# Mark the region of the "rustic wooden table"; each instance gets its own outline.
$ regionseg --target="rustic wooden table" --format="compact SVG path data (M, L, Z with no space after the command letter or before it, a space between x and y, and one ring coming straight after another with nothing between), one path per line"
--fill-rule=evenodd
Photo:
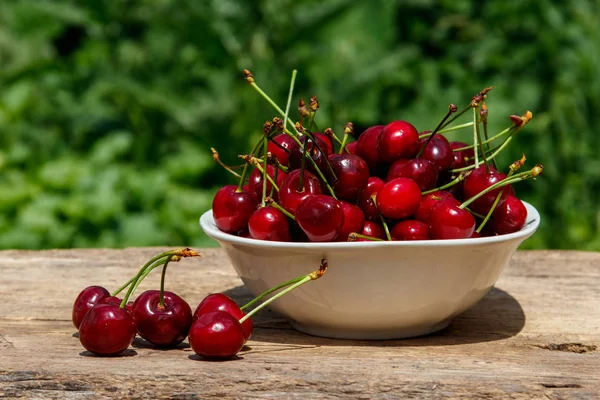
M145 398L149 399L168 398L394 398L600 398L600 253L549 251L525 251L517 253L493 290L477 305L454 320L448 329L433 335L416 339L376 342L333 340L308 336L295 331L280 317L266 310L256 318L254 335L237 360L225 362L201 362L185 342L178 349L167 351L153 349L138 339L124 357L98 358L83 351L71 322L72 302L80 290L92 284L100 284L112 290L125 281L149 258L165 249L146 248L119 250L0 251L0 398ZM172 266L167 281L168 287L188 300L193 308L209 292L224 291L239 302L249 300L250 296L220 249L206 249L202 259L186 259ZM139 289L156 287L160 273L153 273Z

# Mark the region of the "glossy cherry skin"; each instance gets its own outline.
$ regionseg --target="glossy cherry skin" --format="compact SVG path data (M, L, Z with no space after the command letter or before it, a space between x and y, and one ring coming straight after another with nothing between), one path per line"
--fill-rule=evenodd
M227 312L220 311L216 311L200 315L192 324L189 333L189 343L195 353L207 359L228 359L234 357L242 348L245 342L243 330L241 325L237 319Z
M415 181L423 192L435 188L438 180L438 170L436 165L431 161L419 158L414 158L412 159L401 159L394 162L389 169L387 177L387 181L400 177L409 178Z
M421 199L421 190L414 180L406 178L396 178L386 183L377 193L376 201L378 209L383 216L390 219L403 219L412 216L418 209Z
M259 169L255 168L249 175L248 184L248 189L256 194L258 199L262 199L263 193L263 175ZM277 169L277 177L275 180L275 168L271 165L267 165L267 173L277 185L278 188L281 183L287 175L286 173L281 170ZM271 192L273 186L269 180L267 179L266 195L269 196ZM274 200L278 200L278 192L274 189L272 197Z
M331 154L328 159L337 179L333 185L334 192L339 199L352 201L356 199L361 191L366 187L369 176L369 169L365 161L358 156L345 154Z
M110 296L108 290L100 286L90 286L81 291L75 300L72 311L72 319L74 326L78 329L86 314L91 308L99 303L103 299Z
M513 233L519 231L525 224L527 216L527 209L521 200L513 196L508 196L505 202L501 205L495 208L492 214L492 224L494 232L501 235L504 234Z
M273 137L269 142L267 146L267 151L269 152L278 159L279 163L287 167L289 163L289 153L290 149L295 142L291 136L282 133ZM278 143L276 144L272 142Z
M352 141L354 142L347 143L345 146L345 148L349 154L356 155L357 155L356 148L357 150L357 141Z
M249 231L252 238L260 240L290 242L291 238L289 227L289 221L287 216L279 210L273 207L262 207L255 211L250 218L248 225Z
M417 220L428 224L430 215L433 208L438 202L447 198L453 198L452 193L445 191L436 191L423 196L414 217ZM459 201L455 200L456 205L460 205Z
M297 190L300 180L301 170L292 170L280 185L279 198L280 205L287 211L294 214L299 204L308 197L312 195L322 194L322 188L320 180L307 170L304 170L304 178L301 192Z
M429 220L429 234L432 239L462 239L471 237L475 229L476 221L472 214L465 210L459 208L453 200L449 198L438 202L431 212Z
M411 124L405 121L400 120L391 122L384 127L382 133L378 139L378 154L381 159L388 162L392 162L402 158L411 158L416 155L418 150L419 134L415 127Z
M340 204L344 213L344 222L341 229L339 234L335 240L339 242L347 241L349 233L362 233L365 222L364 214L359 207L349 203L345 201L339 201Z
M319 139L325 143L326 149L327 154L329 155L333 154L334 151L333 140L332 138L322 133L317 132L313 132L313 136L314 136Z
M236 185L227 185L220 189L215 196L212 204L213 216L216 225L222 232L233 233L247 228L248 221L253 212L255 211L258 204L258 198L254 192L245 190L238 192Z
M384 161L380 157L378 151L378 140L383 131L384 125L378 125L367 128L358 138L356 146L356 155L360 156L367 164L371 171Z
M358 205L362 210L367 220L379 221L380 219L379 214L375 205L375 204L371 198L372 195L377 193L386 183L380 178L372 176L368 178L367 185L359 195Z
M413 220L403 220L394 225L390 231L390 234L393 240L405 241L420 240L430 240L429 231L429 226L421 221Z
M222 293L214 293L205 297L196 309L193 315L194 320L198 319L201 315L213 312L219 311L228 313L237 320L239 320L245 316L245 314L233 299ZM253 324L251 319L249 317L242 325L243 334L246 341L251 337L253 329Z
M298 139L306 149L306 156L312 158L319 169L326 177L328 172L327 157L329 156L327 143L315 136L316 144L307 136L302 136ZM296 143L294 143L290 150L289 163L290 169L295 170L301 168L303 155L303 150L301 146ZM316 170L312 163L307 159L305 162L305 167L311 172L318 175Z
M385 231L383 225L380 223L372 221L365 221L362 232L360 233L366 236L377 238L384 240L387 239ZM367 239L359 239L356 241L370 241Z
M341 231L344 223L344 213L339 201L330 196L324 195L315 195L307 198L298 206L295 215L296 222L305 233L311 242L325 242L334 241Z
M127 349L132 343L137 332L135 322L130 312L125 309L113 304L98 304L90 309L84 318L79 328L79 338L81 343L85 349L95 354L105 356L116 355Z
M474 158L474 151L472 148L458 151L456 151L457 149L467 147L470 145L464 142L454 141L449 143L451 148L453 151L454 160L452 168L456 169L465 167L474 163L473 156Z
M506 178L506 175L496 170L492 167L489 167L489 172L483 164L472 171L470 175L465 178L463 188L464 199L467 200L496 183ZM512 194L512 189L509 185L502 188L495 189L479 198L470 204L469 208L475 212L481 214L487 214L491 208L496 198L501 190L503 191L497 206L502 205L508 196Z
M98 304L111 304L119 306L122 302L122 299L119 298L115 296L110 296L102 299ZM134 302L130 301L125 305L125 307L129 312L133 311L132 307Z
M139 335L151 343L163 347L174 347L181 343L187 336L192 322L192 314L191 309L187 302L177 295L168 291L164 291L164 307L160 306L160 290L147 290L137 297L133 305L133 315Z
M454 155L447 139L442 135L436 133L429 142L419 157L431 161L437 166L439 173L452 169L454 161ZM420 146L424 146L427 139L422 139L420 142Z

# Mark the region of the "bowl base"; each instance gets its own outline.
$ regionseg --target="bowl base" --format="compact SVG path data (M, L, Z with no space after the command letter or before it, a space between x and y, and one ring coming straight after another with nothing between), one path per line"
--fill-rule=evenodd
M322 327L306 326L293 321L289 321L292 327L298 331L309 335L327 338L353 340L392 340L403 339L427 335L441 330L449 326L451 319L448 319L440 322L434 325L381 330L363 330L341 329Z

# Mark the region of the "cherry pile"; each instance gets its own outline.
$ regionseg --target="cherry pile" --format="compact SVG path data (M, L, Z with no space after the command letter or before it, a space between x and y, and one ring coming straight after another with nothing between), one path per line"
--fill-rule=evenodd
M278 298L299 286L323 276L327 269L327 261L323 259L319 268L307 275L293 279L266 291L242 307L238 306L233 299L222 293L211 294L204 298L193 313L190 306L183 298L172 292L164 290L165 279L168 263L187 257L196 257L201 255L190 248L186 248L161 253L146 263L137 274L112 294L100 286L90 286L81 291L73 304L72 321L78 332L80 342L85 349L99 356L116 356L129 349L137 334L153 346L160 348L175 348L187 338L193 351L200 356L207 359L229 359L235 357L241 350L253 331L251 316ZM148 290L140 294L133 303L129 301L136 288L151 271L162 266L161 290ZM243 311L277 291L278 292L247 313ZM124 289L128 289L123 299L116 297Z
M274 241L317 242L381 240L411 240L462 239L513 233L522 229L526 222L527 212L523 202L516 197L511 184L540 175L543 169L540 164L525 172L516 172L525 163L525 156L511 164L503 173L495 159L533 117L529 111L522 116L510 115L510 126L495 135L488 135L486 98L491 88L483 89L461 112L453 103L433 131L420 131L408 121L398 120L368 128L356 135L352 122L345 125L343 138L338 138L330 128L321 131L317 127L315 119L319 106L316 97L312 97L308 105L301 99L298 106L299 121L294 122L288 117L296 72L292 76L286 111L280 109L256 83L252 74L246 70L245 80L273 106L283 119L276 117L263 125L263 136L249 152L239 157L246 162L243 166L231 167L221 162L217 151L213 149L214 159L236 177L238 183L222 187L213 198L212 208L215 224L223 232L254 239ZM451 141L445 136L461 129L472 130L472 143ZM458 125L452 123L469 111L473 111L472 121ZM243 167L241 174L234 170Z

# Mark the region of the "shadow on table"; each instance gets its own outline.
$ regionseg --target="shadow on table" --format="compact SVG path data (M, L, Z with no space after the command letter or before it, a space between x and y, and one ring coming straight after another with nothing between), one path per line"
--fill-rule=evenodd
M297 345L324 346L341 346L364 345L391 346L446 346L486 342L506 339L518 334L524 326L526 318L523 309L517 300L507 292L497 288L493 288L486 296L471 308L455 318L447 328L429 335L415 338L396 340L374 341L331 339L311 336L294 330L284 318L272 311L262 310L253 318L255 328L251 340L260 342L281 343ZM239 286L224 292L242 305L253 297L245 286Z

